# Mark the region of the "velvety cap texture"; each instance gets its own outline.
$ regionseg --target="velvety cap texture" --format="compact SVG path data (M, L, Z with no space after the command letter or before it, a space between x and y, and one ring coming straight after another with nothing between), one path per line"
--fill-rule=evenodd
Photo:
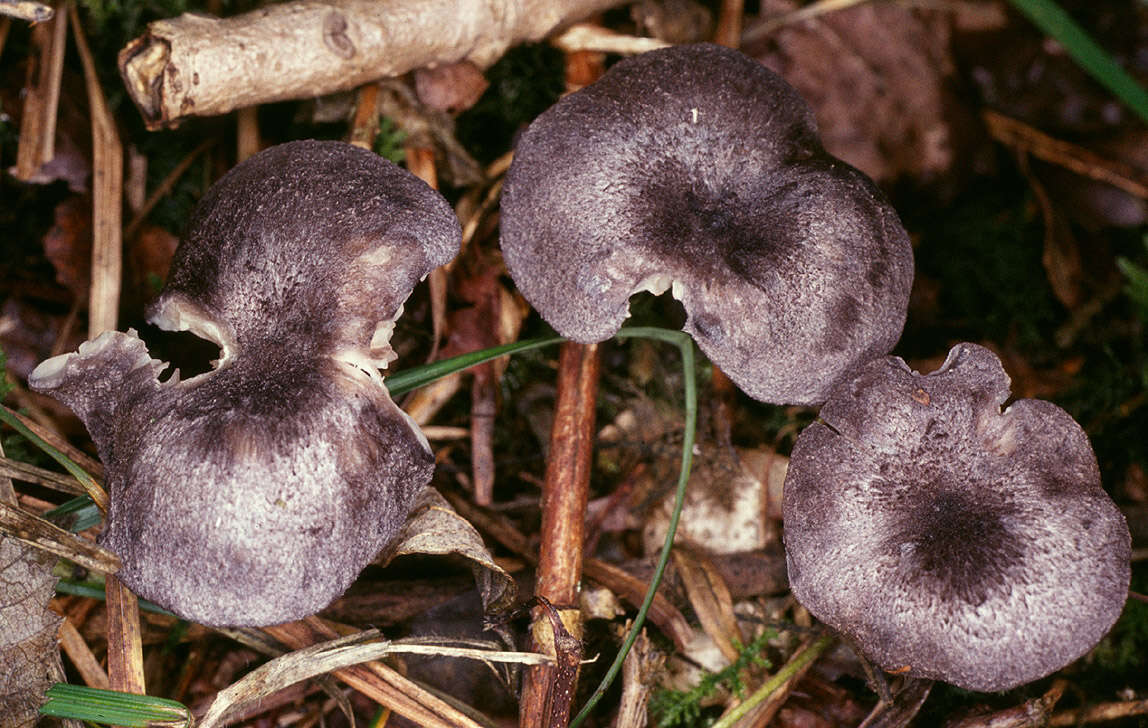
M817 422L802 432L794 448L785 484L783 512L789 575L794 596L819 619L852 639L868 657L886 670L948 682L969 690L999 691L1038 679L1081 657L1107 633L1122 611L1130 580L1130 535L1122 514L1101 487L1097 463L1083 430L1063 409L1042 400L1021 399L1000 411L1009 394L1009 380L995 354L981 346L965 343L954 346L942 368L925 376L912 371L897 357L880 358L861 368L834 389Z
M293 142L258 154L229 172L203 199L176 254L170 279L152 312L161 326L194 331L221 344L222 356L214 370L186 380L158 380L163 367L134 333L108 332L72 353L44 361L29 377L30 386L65 403L85 422L106 467L111 504L100 542L122 558L121 578L134 592L190 620L216 626L267 625L313 615L341 594L401 527L417 494L433 476L433 455L415 424L392 402L375 365L387 362L392 320L417 281L457 251L461 231L450 207L427 185L374 154L339 142Z
M685 327L709 358L751 397L777 403L820 404L834 383L856 364L887 353L898 339L904 323L913 270L910 242L894 211L866 176L822 150L809 106L779 76L738 52L702 43L655 51L618 62L597 82L559 101L531 124L517 144L502 196L501 244L508 269L521 293L560 334L579 342L595 342L611 337L629 314L629 297L639 290L673 291L689 315Z

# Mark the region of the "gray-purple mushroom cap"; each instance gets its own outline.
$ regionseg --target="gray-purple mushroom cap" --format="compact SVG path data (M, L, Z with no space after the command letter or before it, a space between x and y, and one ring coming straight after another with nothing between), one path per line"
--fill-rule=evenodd
M1050 674L1083 655L1107 633L1123 609L1130 578L1130 536L1124 517L1101 487L1096 460L1083 430L1063 409L1042 400L1021 399L1002 410L1011 383L994 353L967 342L954 347L942 367L926 376L913 372L897 357L873 360L837 386L821 412L821 420L803 431L795 445L785 484L783 511L789 573L793 594L814 616L852 639L866 655L883 668L979 691L1005 690Z
M629 313L629 297L637 291L673 291L688 313L685 327L709 358L750 396L769 402L815 404L823 402L831 385L857 364L889 352L902 331L913 274L911 245L895 213L868 178L822 150L809 106L779 76L734 50L704 44L653 51L615 64L599 81L559 101L531 124L518 142L502 195L501 244L508 270L522 294L561 335L586 344L613 336Z
M47 360L30 375L29 385L64 402L84 421L106 466L111 503L101 542L122 557L121 579L140 595L192 620L211 625L264 625L312 615L338 596L402 526L412 502L433 474L433 455L416 425L391 401L377 369L391 358L389 339L394 321L416 282L458 252L460 225L444 199L412 175L369 152L338 142L302 141L270 148L230 170L202 199L175 257L168 283L151 310L151 320L166 328L191 330L220 344L222 355L214 370L187 380L158 381L163 364L151 359L136 333L108 332L71 354Z

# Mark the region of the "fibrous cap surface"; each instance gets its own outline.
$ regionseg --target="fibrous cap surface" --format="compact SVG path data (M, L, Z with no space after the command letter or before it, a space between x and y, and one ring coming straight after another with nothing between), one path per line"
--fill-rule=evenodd
M372 153L342 143L303 141L273 147L236 166L204 196L176 253L168 283L152 310L153 321L169 328L190 330L219 343L223 353L216 369L184 381L158 381L162 366L134 333L109 332L72 353L42 363L28 383L65 403L85 422L106 466L111 504L101 542L122 557L121 579L138 594L189 619L211 625L266 625L314 614L339 595L400 528L415 497L431 478L434 459L420 431L390 398L375 367L390 359L389 330L415 283L457 252L461 232L449 204L421 181Z
M706 354L749 395L765 401L810 404L823 402L830 386L856 364L888 352L901 334L912 280L912 254L908 238L892 208L865 175L823 152L809 107L779 76L734 50L703 44L655 51L617 63L601 80L561 100L532 123L517 145L502 197L501 242L507 267L523 295L561 335L590 343L611 337L628 315L629 298L635 291L673 288L689 315L685 327Z
M1004 690L1043 677L1083 655L1105 635L1122 611L1130 579L1130 535L1123 516L1101 487L1097 463L1083 430L1063 409L1042 400L1022 399L1000 411L1009 394L1009 380L995 354L982 347L968 343L954 346L942 368L925 376L912 371L897 357L873 360L837 386L821 411L821 421L802 431L792 454L784 492L785 540L792 592L817 618L848 636L880 667L980 691Z

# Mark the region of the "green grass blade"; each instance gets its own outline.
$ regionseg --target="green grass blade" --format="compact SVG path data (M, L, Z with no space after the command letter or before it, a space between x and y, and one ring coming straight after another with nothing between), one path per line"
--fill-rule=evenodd
M1025 15L1047 35L1057 41L1075 61L1079 65L1116 96L1143 120L1148 122L1148 92L1134 79L1079 25L1053 0L1009 0L1014 6Z
M87 496L78 496L44 513L43 517L54 522L61 520L66 524L68 529L74 533L80 532L97 525L103 520L102 515L93 501Z
M616 334L616 338L647 338L675 344L679 349L682 360L685 396L685 417L682 452L674 505L669 522L666 537L648 590L624 642L605 676L582 709L570 724L570 728L577 728L585 719L604 695L621 669L624 660L640 633L668 563L683 505L692 463L692 456L696 435L697 405L697 391L694 348L692 340L685 332L647 327L633 327L622 329Z
M55 590L58 593L86 597L102 601L106 599L106 591L103 582L87 582L64 578L60 578L57 582ZM139 609L171 617L179 617L173 613L145 599L139 599Z
M544 347L563 342L563 337L553 336L526 340L480 350L404 370L385 377L384 381L388 390L392 396L397 396L426 385L438 379L476 365L507 355Z
M41 714L50 716L87 721L130 728L188 728L193 724L190 710L180 703L166 699L92 688L61 683L56 683L46 693L47 701L40 709Z
M0 405L0 421L7 424L55 460L77 479L89 494L104 494L102 487L82 468L60 451L42 439L22 423L7 407Z

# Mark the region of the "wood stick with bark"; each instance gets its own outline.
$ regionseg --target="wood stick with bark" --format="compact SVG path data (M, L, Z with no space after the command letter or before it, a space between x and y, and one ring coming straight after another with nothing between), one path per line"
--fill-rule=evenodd
M185 117L219 115L237 108L275 101L315 96L353 88L380 78L400 75L413 69L467 60L481 68L491 65L513 44L540 40L555 30L605 8L620 4L622 0L472 0L462 3L451 0L298 0L223 19L190 14L151 23L146 34L133 40L119 54L119 68L129 92L151 130L171 125Z
M558 376L558 393L542 500L542 519L536 594L554 605L571 635L580 640L581 632L577 601L582 572L584 518L587 504L599 366L598 347L567 342L561 348ZM527 672L519 711L521 728L544 728L567 725L570 716L548 715L552 691L573 693L574 685L555 686L558 671L552 667L532 667ZM554 644L541 644L550 625L545 615L535 621L533 648L554 655Z

